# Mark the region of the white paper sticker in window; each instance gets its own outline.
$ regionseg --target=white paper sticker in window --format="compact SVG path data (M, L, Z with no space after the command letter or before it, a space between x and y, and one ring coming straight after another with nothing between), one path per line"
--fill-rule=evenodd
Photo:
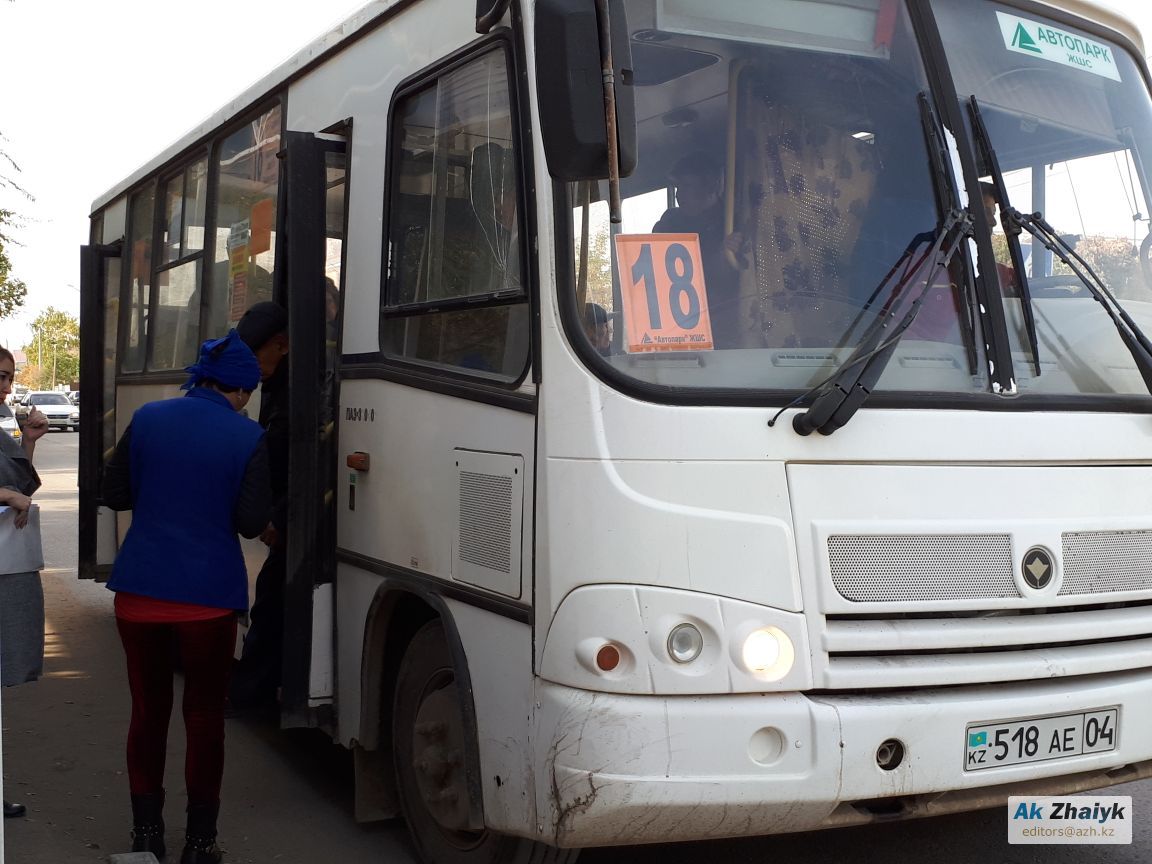
M1119 82L1121 77L1115 62L1112 47L1050 25L997 11L997 16L1005 47L1014 52L1029 55L1094 74Z

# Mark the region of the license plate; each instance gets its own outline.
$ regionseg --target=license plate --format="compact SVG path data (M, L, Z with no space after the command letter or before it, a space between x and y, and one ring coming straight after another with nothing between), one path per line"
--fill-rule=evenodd
M967 725L965 735L965 771L972 771L1024 763L1048 761L1081 755L1116 750L1118 743L1118 708L1102 708L1082 712L1008 721L986 721Z

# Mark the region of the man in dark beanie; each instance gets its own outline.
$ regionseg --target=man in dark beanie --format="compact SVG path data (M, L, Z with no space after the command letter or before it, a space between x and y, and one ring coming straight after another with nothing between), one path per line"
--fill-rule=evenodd
M268 382L281 365L281 360L288 354L288 315L286 310L276 302L264 301L255 304L245 312L236 326L236 330L241 339L255 354L260 365L262 382Z
M230 697L232 708L241 710L275 706L280 686L287 554L286 535L289 448L288 339L288 314L282 306L269 300L254 304L244 314L235 328L239 336L256 356L261 372L261 397L259 423L265 429L274 502L271 520L260 539L268 546L268 555L257 577L255 595L249 615L249 628L245 637L241 658L233 676Z

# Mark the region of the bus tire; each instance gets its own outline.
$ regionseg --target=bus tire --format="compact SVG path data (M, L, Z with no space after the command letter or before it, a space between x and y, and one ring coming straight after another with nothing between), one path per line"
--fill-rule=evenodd
M441 619L426 622L409 642L399 668L393 706L393 748L399 801L416 851L425 864L570 864L575 861L579 850L563 850L531 840L506 835L487 829L475 830L468 827L469 804L464 749L464 729L454 666Z

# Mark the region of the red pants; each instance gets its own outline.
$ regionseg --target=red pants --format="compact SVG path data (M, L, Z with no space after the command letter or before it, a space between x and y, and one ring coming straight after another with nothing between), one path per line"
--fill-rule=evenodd
M177 661L184 675L183 713L187 740L185 770L188 801L192 804L216 804L219 800L224 764L224 709L232 663L237 626L235 615L229 614L207 620L163 623L139 623L116 618L125 653L132 700L131 720L127 744L127 760L131 794L156 793L163 789L168 729L173 699L173 681Z

